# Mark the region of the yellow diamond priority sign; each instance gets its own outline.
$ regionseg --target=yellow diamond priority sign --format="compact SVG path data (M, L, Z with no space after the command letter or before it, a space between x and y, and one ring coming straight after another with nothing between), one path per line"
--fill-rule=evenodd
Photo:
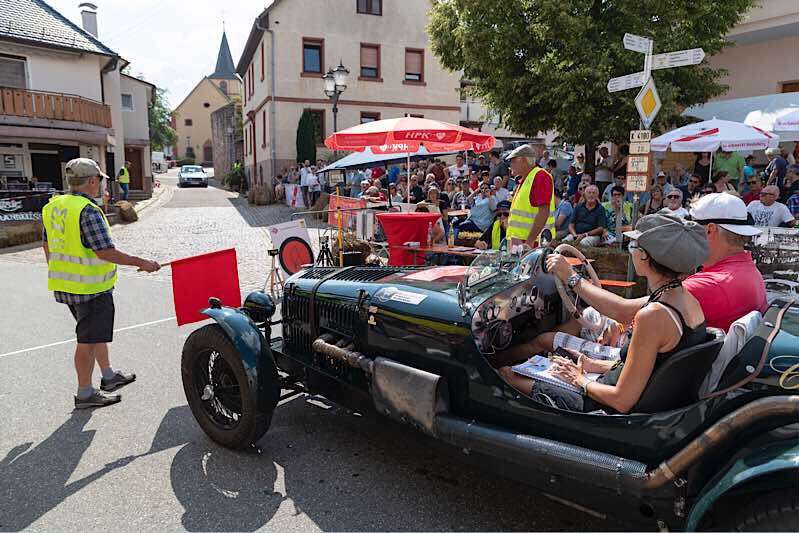
M636 97L635 104L645 128L649 129L657 114L661 108L662 104L655 85L654 79L650 77L648 81L642 88Z

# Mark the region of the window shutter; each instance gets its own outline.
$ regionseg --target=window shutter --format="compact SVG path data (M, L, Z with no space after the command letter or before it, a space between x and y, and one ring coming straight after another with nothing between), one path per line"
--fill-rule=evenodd
M371 68L378 69L378 48L371 46L361 46L361 67Z
M419 74L421 77L422 71L422 56L420 52L414 51L406 51L405 60L405 69L406 73Z
M25 62L23 61L12 59L0 58L0 87L5 87L22 89L26 89L25 66Z

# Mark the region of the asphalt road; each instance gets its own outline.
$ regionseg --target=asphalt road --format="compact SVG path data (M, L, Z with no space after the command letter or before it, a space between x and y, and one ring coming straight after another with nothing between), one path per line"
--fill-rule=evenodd
M72 411L75 380L72 359L74 322L66 307L54 302L45 289L46 265L28 253L24 262L14 255L0 253L0 293L5 297L0 316L0 530L22 529L72 531L103 530L206 530L247 531L259 529L301 531L334 530L597 530L624 529L623 521L598 518L553 501L525 485L464 462L456 450L442 447L409 429L369 413L357 414L342 410L318 398L296 397L279 406L268 434L259 442L261 453L229 451L212 443L200 430L187 407L181 385L179 361L183 341L199 325L175 326L169 279L123 271L115 291L117 332L110 352L113 366L138 373L138 381L122 390L123 403L94 411ZM161 209L224 204L226 192L213 189L177 189L165 207L154 207L142 218L155 217ZM164 228L164 238L179 240L188 226Z

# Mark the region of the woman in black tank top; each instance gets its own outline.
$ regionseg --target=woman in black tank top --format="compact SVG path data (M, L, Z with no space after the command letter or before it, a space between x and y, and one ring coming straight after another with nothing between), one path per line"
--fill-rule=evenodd
M674 353L707 341L704 316L700 304L681 284L681 278L699 266L707 258L707 244L704 232L698 225L672 216L655 214L641 218L635 231L624 234L633 239L629 247L637 275L646 277L651 293L647 303L636 313L629 342L622 351L620 361L596 360L572 351L578 363L561 357L554 357L553 375L577 388L581 393L541 381L536 381L517 375L503 374L511 385L535 398L546 399L561 408L586 412L601 409L612 412L628 413L635 407L655 370ZM602 374L596 381L590 380L585 373Z

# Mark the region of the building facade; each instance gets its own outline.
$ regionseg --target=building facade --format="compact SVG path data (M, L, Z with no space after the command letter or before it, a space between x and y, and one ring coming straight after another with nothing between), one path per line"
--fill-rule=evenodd
M241 156L240 152L241 148L237 149L237 145L243 147L243 140L241 134L241 116L242 112L241 105L237 102L233 102L214 111L211 115L211 123L214 157L214 175L220 179L231 170L235 162L240 160Z
M731 99L767 95L776 93L799 92L799 62L796 58L799 47L799 3L795 0L764 0L749 12L745 17L726 37L735 44L708 59L710 65L715 68L724 68L730 72L721 80L731 88L718 99Z
M298 123L304 110L311 110L316 120L320 148L324 138L333 132L332 102L325 96L322 75L340 63L350 70L348 86L338 102L337 128L341 130L368 121L411 115L457 123L460 117L459 77L441 67L434 55L425 29L430 0L271 0L264 11L256 18L236 71L243 79L244 149L244 164L251 182L260 183L296 162L295 142Z
M97 13L87 6L82 13L84 28L79 27L41 0L0 0L0 177L6 185L24 186L34 180L59 189L65 188L64 169L67 162L74 157L88 157L96 160L107 173L117 174L128 156L136 171L131 173L131 189L145 195L152 191L149 145L148 103L155 89L151 84L123 75L122 71L129 63L101 42L97 34ZM131 136L130 147L126 142L127 135Z
M226 35L223 31L215 72L203 78L173 111L173 121L177 137L174 156L178 159L192 159L199 164L213 166L215 159L211 122L211 114L221 108L240 98L241 82L236 73Z

